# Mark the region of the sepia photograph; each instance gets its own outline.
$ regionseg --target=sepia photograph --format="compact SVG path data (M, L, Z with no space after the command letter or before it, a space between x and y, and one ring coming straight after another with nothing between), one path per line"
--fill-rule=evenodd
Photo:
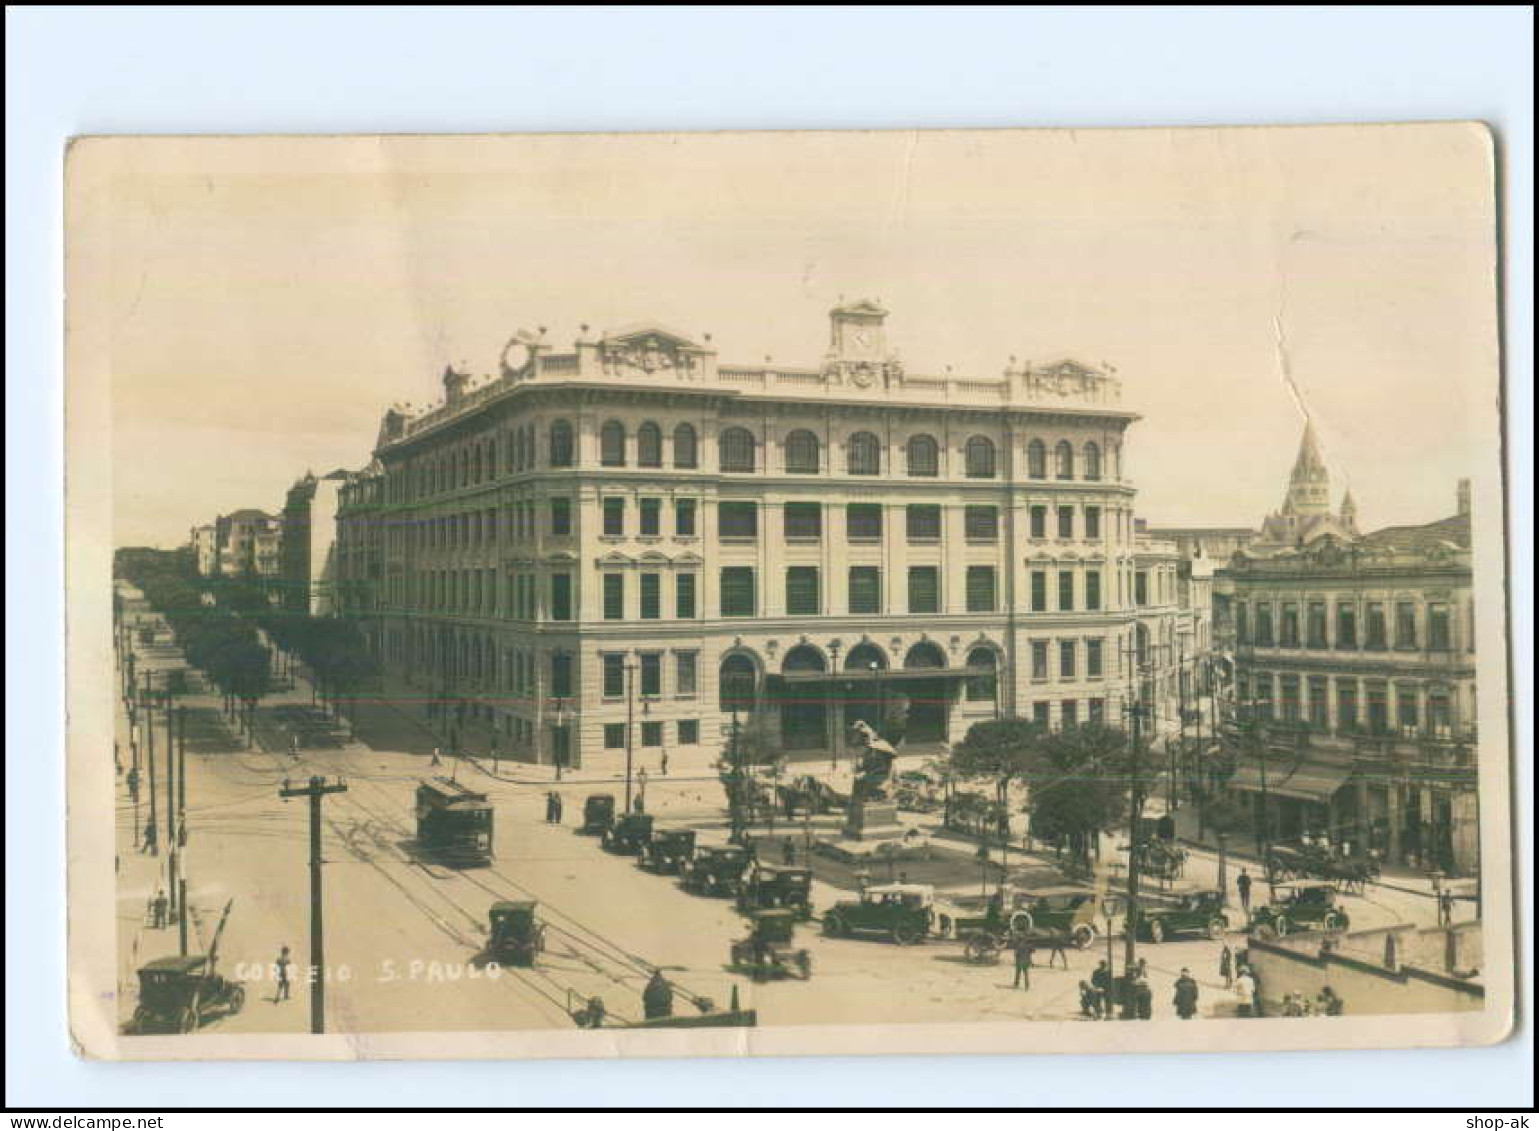
M1317 128L76 139L66 158L71 1026L83 1054L107 1058L755 1055L805 1052L1166 1050L1487 1044L1511 1029L1514 983L1494 146L1484 125L1448 123Z

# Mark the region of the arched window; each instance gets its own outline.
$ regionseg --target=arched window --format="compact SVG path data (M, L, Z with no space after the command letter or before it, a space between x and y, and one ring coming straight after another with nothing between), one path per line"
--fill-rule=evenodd
M786 654L781 668L785 673L805 672L822 672L826 670L826 664L822 655L816 647L802 643L791 649Z
M819 470L820 444L815 434L807 430L795 430L787 435L784 446L785 465L787 473L800 474L816 474Z
M880 474L881 448L878 438L870 432L858 432L848 439L848 473L852 475L876 475Z
M617 467L625 465L625 450L626 434L624 425L618 421L610 420L602 426L600 436L600 461L602 466Z
M965 473L968 478L994 478L996 473L995 446L991 440L982 436L974 436L967 441L965 448Z
M910 476L933 477L939 475L939 451L937 442L930 435L920 434L910 438L907 445L907 471Z
M554 468L568 468L573 466L574 460L573 430L569 422L561 419L552 423L549 429L549 465Z
M938 646L928 641L921 641L913 646L905 656L904 665L905 669L929 669L946 667L944 654Z
M693 469L698 466L697 436L694 427L687 423L680 423L673 431L673 464L675 468Z
M1027 444L1027 474L1029 478L1040 479L1045 478L1047 474L1047 458L1045 445L1041 440L1033 439Z
M736 653L725 658L719 667L719 708L723 711L737 710L750 713L755 707L757 676L756 666L751 658L741 653Z
M886 656L879 647L868 642L864 642L852 648L846 657L845 666L846 670L857 671L883 670L887 668Z
M966 658L966 665L968 672L965 683L965 696L968 701L993 701L997 694L997 664L994 649L980 646L970 650Z
M720 469L724 472L751 472L755 470L755 438L746 428L732 427L721 432L719 443L720 451Z
M662 435L660 427L654 423L648 422L640 426L637 433L637 444L638 466L649 468L662 467Z
M1092 442L1086 444L1084 450L1084 478L1088 480L1100 480L1102 476L1101 452L1099 446Z
M1074 457L1073 446L1065 439L1057 444L1055 452L1055 473L1057 479L1072 479L1074 474Z

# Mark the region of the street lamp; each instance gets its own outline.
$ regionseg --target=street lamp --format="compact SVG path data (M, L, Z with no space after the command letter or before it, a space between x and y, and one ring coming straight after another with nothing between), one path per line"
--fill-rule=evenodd
M628 815L632 810L632 799L634 700L634 677L636 666L632 660L627 659L624 666L626 681L627 709L625 735L626 768L625 791L625 805L624 810Z
M568 697L553 697L553 706L555 717L553 739L554 747L552 754L556 781L561 781L563 769L568 756L567 745L571 739L568 732Z

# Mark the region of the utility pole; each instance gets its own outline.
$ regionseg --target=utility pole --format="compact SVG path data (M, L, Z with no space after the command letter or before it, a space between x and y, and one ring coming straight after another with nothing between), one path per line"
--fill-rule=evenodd
M306 786L291 786L286 778L280 792L281 798L305 797L309 799L311 910L311 992L311 1033L324 1034L324 984L325 980L321 840L321 799L328 794L345 792L348 786L340 780L329 785L321 776L312 776Z
M625 742L626 764L625 799L624 813L628 814L632 812L633 725L634 711L634 681L635 663L627 658L625 665L627 707L626 720Z
M146 670L142 712L143 728L146 740L146 754L149 773L148 787L150 810L147 827L152 833L151 855L159 855L158 836L158 819L154 741L154 730L153 707L151 701L152 673Z
M166 763L166 844L169 854L168 891L171 914L177 914L179 906L179 860L177 836L176 752L173 725L173 699L170 689L170 677L168 672L164 707Z
M1141 816L1144 801L1141 774L1144 704L1139 681L1142 673L1136 639L1128 652L1132 702L1128 709L1131 720L1130 751L1130 788L1129 855L1126 888L1126 905L1124 919L1124 1001L1120 1002L1129 1017L1136 1017L1136 1004L1131 1000L1132 986L1129 980L1136 963L1136 924L1138 913L1140 847L1142 842Z

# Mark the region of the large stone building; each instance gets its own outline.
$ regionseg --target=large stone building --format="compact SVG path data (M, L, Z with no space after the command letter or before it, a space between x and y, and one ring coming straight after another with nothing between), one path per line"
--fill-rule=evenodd
M215 524L215 542L219 575L227 577L253 575L259 578L277 580L281 571L282 519L259 510L247 508L217 518Z
M194 527L191 532L190 539L196 569L199 577L213 577L219 575L219 553L216 524L211 523Z
M382 470L375 461L360 471L347 474L338 491L336 506L336 565L335 612L356 620L370 652L378 657L382 652L379 620L381 582L384 576L384 534L381 522L383 487Z
M1274 836L1284 840L1314 832L1351 845L1354 852L1376 849L1391 863L1466 873L1477 867L1475 653L1468 483L1461 483L1456 514L1440 521L1358 535L1345 519L1315 524L1289 547L1270 539L1237 554L1226 571L1232 584L1239 706L1267 720L1265 743L1246 751L1229 786L1251 797L1259 818L1263 769Z
M444 374L444 401L422 411L399 405L385 414L376 450L381 498L373 510L361 481L343 488L342 524L384 538L376 610L380 654L389 675L456 707L462 738L494 732L503 755L608 769L623 763L628 740L644 765L666 750L678 764L706 765L720 754L731 715L757 712L773 741L811 758L840 748L850 723L907 702L910 748L958 740L974 721L1012 713L1056 725L1098 719L1121 723L1133 654L1145 657L1141 687L1157 702L1175 694L1177 665L1206 635L1181 608L1175 544L1137 537L1123 440L1136 415L1122 407L1115 373L1069 361L1010 364L995 378L908 373L887 341L886 310L870 302L833 309L827 355L813 366L719 364L715 345L654 324L580 335L569 352L555 352L540 334L520 333L504 350L498 375L477 379L452 368ZM359 535L343 533L344 562Z
M330 616L336 611L337 560L336 551L338 498L349 473L337 469L319 478L309 471L291 487L286 496L281 533L281 568L283 583L283 602L287 608L313 616Z

